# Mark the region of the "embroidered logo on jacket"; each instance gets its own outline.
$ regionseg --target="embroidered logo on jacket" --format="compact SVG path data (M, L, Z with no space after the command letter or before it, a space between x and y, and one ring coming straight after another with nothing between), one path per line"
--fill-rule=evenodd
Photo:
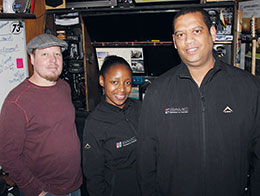
M90 149L91 147L91 145L87 143L84 147L86 149Z
M222 111L225 113L232 113L234 111L228 106Z
M137 140L137 139L135 136L127 140L116 142L116 148L119 148L127 146L136 142Z
M117 142L116 144L116 148L121 148L122 146L122 142Z
M171 107L173 108L166 108L165 110L165 114L180 114L189 113L188 108L189 107L177 108Z

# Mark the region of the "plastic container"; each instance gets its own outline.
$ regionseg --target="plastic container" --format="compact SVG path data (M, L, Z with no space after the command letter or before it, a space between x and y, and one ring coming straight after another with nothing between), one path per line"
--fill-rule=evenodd
M15 10L13 8L15 1L16 0L3 0L3 12L6 13L15 13Z

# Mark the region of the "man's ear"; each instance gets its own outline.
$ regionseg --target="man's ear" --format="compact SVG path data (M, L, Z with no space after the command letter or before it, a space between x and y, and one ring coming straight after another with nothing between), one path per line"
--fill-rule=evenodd
M104 87L104 78L101 74L99 77L99 82L100 86Z
M216 36L217 32L216 34L216 29L214 25L212 25L210 29L210 33L212 38L213 43L216 39Z
M34 54L31 53L30 55L29 53L31 64L34 65L34 60L35 62L34 58Z
M175 36L176 35L172 34L173 41L175 49L177 49L177 46L175 42Z

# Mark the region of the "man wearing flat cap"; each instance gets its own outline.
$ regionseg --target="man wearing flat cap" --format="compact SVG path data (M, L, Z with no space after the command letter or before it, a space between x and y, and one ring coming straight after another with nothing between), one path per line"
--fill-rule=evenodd
M62 71L63 60L61 50L67 48L66 42L50 34L43 34L34 38L28 43L27 48L34 70L32 77L26 79L9 93L2 107L0 118L0 163L5 171L15 182L24 196L40 196L63 195L80 196L80 187L82 183L82 176L80 164L80 145L75 126L75 111L71 99L70 89L69 84L58 78Z

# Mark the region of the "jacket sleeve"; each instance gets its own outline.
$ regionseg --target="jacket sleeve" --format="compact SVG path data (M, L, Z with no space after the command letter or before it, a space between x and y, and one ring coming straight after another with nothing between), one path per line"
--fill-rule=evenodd
M143 196L158 196L157 189L157 180L156 176L157 170L157 155L158 143L156 133L157 129L156 126L156 122L158 118L156 116L157 112L156 111L156 104L153 98L152 92L147 92L142 106L139 124L139 132L140 132L137 150L137 173L138 181Z
M31 172L29 168L24 165L23 156L24 141L26 136L26 132L25 132L28 120L25 113L22 108L18 106L14 103L8 102L6 101L3 106L0 117L0 164L5 172L9 174L10 178L17 184L19 188L26 196L30 196L39 195L42 190L44 190L45 185L36 178Z
M250 177L250 188L251 196L259 196L260 194L260 85L258 85L258 99L256 105L255 103L256 110L256 114L254 122L255 122L253 134L252 147L253 145L253 151L252 155L253 155L252 159L253 161L251 165L252 165Z
M86 178L87 190L89 194L89 196L106 196L105 192L106 190L104 174L104 156L102 148L102 144L100 140L98 139L97 130L96 130L94 125L91 125L91 120L87 119L84 129L83 136L83 168L84 174Z

